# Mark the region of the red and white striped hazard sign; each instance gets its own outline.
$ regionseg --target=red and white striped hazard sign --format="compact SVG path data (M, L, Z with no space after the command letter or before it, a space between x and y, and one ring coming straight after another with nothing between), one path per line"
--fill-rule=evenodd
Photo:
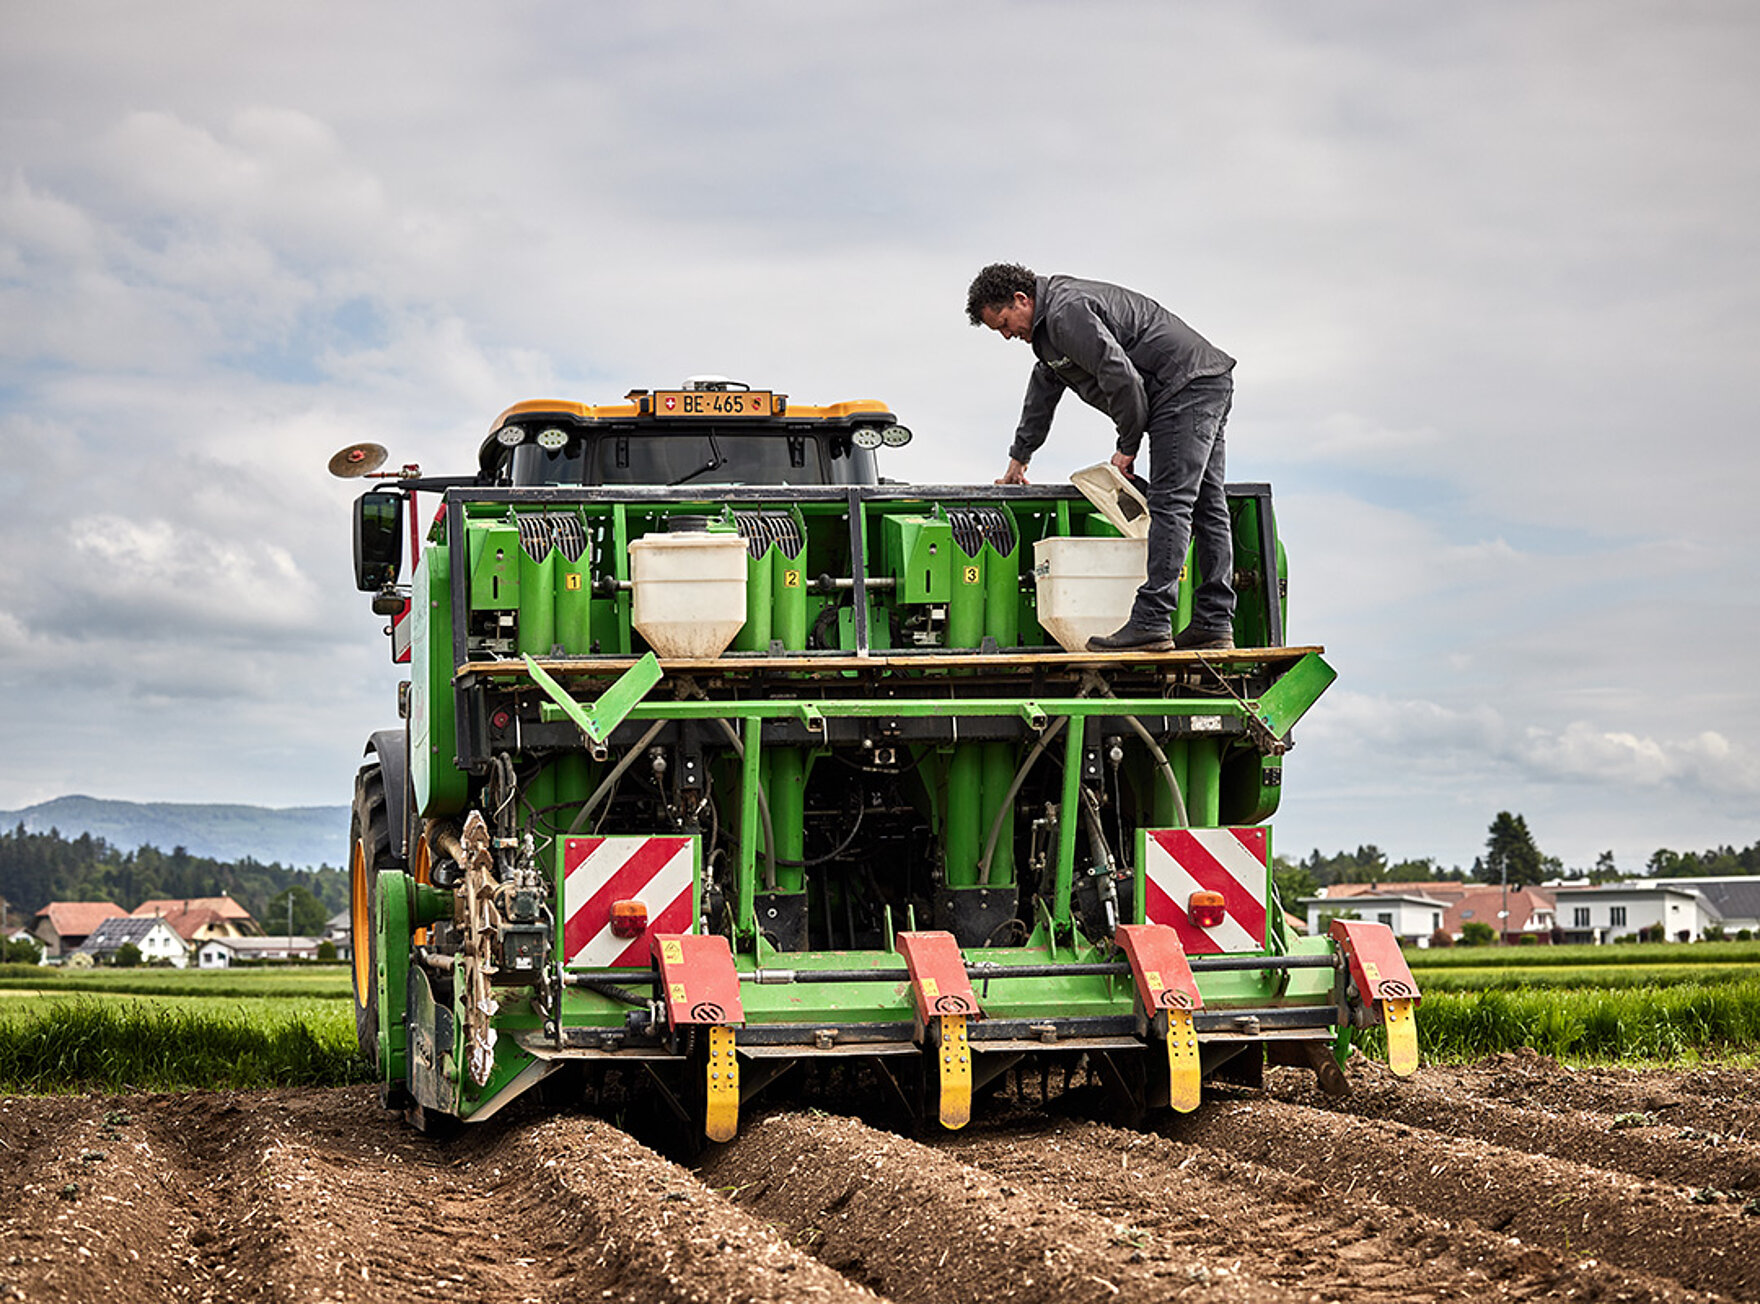
M1185 951L1191 954L1225 954L1265 950L1270 883L1268 830L1261 827L1149 830L1145 839L1146 921L1175 927ZM1188 917L1187 906L1192 893L1200 891L1222 893L1226 912L1220 924L1202 928Z
M650 963L650 933L682 934L694 932L693 899L697 839L687 836L614 836L565 838L563 857L563 964L584 967L647 967ZM647 907L648 931L636 938L618 937L612 930L612 903L626 900L639 901Z

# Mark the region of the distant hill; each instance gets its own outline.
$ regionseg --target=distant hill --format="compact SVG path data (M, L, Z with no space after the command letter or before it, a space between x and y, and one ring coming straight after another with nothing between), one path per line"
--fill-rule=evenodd
M351 809L345 805L277 809L245 805L124 802L75 795L62 797L15 811L0 812L0 829L13 830L22 822L28 833L47 833L53 829L69 839L86 832L125 852L149 844L167 853L181 846L193 855L228 861L249 859L292 867L346 866Z

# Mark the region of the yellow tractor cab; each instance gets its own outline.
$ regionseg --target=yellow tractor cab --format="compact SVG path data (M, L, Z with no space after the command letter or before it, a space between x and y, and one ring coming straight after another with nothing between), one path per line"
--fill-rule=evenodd
M880 484L874 449L908 443L910 434L880 401L858 400L826 406L791 405L787 396L720 377L699 375L675 390L632 390L622 404L594 405L555 400L532 400L514 405L500 415L480 450L478 484L511 487L721 485L862 486Z

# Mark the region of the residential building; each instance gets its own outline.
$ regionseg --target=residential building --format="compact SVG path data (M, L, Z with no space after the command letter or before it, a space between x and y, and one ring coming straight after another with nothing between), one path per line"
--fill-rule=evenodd
M1745 929L1760 934L1760 875L1637 879L1636 883L1657 888L1679 888L1697 891L1705 905L1709 923L1721 927L1728 936Z
M1442 926L1449 907L1446 902L1418 893L1370 891L1339 897L1324 896L1303 898L1299 904L1306 909L1308 933L1312 934L1325 932L1325 915L1350 914L1360 919L1388 925L1403 945L1422 947L1430 945L1431 938Z
M1552 892L1536 888L1512 888L1506 892L1499 886L1480 883L1451 881L1329 885L1316 897L1303 899L1310 931L1316 930L1321 914L1349 911L1366 920L1388 923L1404 943L1426 946L1439 930L1458 942L1468 922L1484 923L1500 935L1532 937L1551 942L1556 919ZM1418 933L1425 908L1441 914L1425 932Z
M259 936L263 930L243 906L228 895L214 897L148 900L136 907L132 914L137 917L163 917L192 948L212 938Z
M1661 925L1664 940L1689 941L1701 935L1715 913L1695 888L1672 885L1676 881L1664 879L1647 882L1627 882L1577 886L1563 885L1555 890L1560 925L1566 942L1610 942Z
M76 950L103 920L129 913L113 902L51 902L37 912L34 934L43 943L45 959L60 960Z
M9 943L25 940L30 940L38 947L38 964L47 963L46 950L35 933L25 927L16 927L8 930L4 939Z
M1474 885L1472 890L1461 895L1451 908L1445 926L1456 941L1462 937L1467 923L1476 921L1489 925L1497 934L1513 939L1529 935L1543 942L1552 942L1557 919L1553 894L1548 890L1537 888L1513 888L1505 892L1500 886Z
M95 963L113 963L117 953L123 946L133 944L139 953L143 963L167 964L177 968L188 967L189 949L183 940L163 919L156 917L143 918L127 915L116 915L101 921L77 949L78 953L90 955Z
M336 955L339 960L352 960L352 920L350 910L345 909L335 914L327 921L323 939L332 943L336 950Z
M316 960L320 938L296 935L267 937L215 937L201 944L196 951L198 968L227 968L240 961L257 961Z

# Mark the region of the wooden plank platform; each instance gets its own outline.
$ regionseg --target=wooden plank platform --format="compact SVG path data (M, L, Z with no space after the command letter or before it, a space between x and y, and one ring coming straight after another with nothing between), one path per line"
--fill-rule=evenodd
M1324 651L1319 645L1289 647L1191 651L1070 652L1016 647L999 653L879 650L865 657L846 653L796 652L781 656L740 652L709 659L661 659L662 670L670 674L737 674L871 671L1015 671L1121 668L1210 669L1231 673L1291 665L1308 655ZM540 667L553 676L615 676L624 673L640 659L631 655L533 658ZM523 676L527 671L524 660L471 661L459 667L457 674L499 678Z

